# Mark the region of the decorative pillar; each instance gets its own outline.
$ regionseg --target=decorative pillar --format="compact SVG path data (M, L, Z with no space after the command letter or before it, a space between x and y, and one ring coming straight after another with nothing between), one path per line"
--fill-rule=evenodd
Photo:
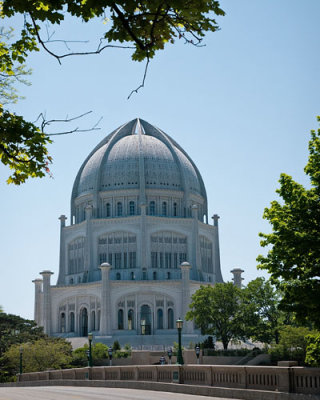
M146 235L146 207L147 207L145 203L141 204L140 203L141 215L141 224L140 251L140 260L141 270L146 269L147 271L147 245L148 241ZM147 273L148 275L148 270Z
M245 271L240 268L235 268L231 271L230 271L233 275L232 281L233 280L234 281L234 285L239 288L241 289L242 285L242 280L244 280L245 279L241 277L241 274Z
M109 276L110 269L113 267L108 263L101 263L100 267L102 279L101 290L101 314L100 333L102 336L107 335L111 335L111 295L110 290L111 288Z
M213 273L214 271L213 283L219 282L223 282L222 276L221 273L220 258L219 241L219 236L218 221L220 217L216 214L212 215L214 229L213 236L214 234L213 243Z
M41 309L41 300L42 286L43 280L41 279L36 279L32 281L35 285L35 294L34 313L34 319L37 324L37 325L41 325L42 320Z
M182 277L181 283L182 283L181 313L181 317L185 320L185 316L188 310L189 310L190 298L190 274L191 266L188 262L184 262L180 265ZM185 332L188 333L192 333L193 329L192 325L192 321L185 321Z
M201 262L200 247L199 238L198 209L198 205L194 204L192 207L193 228L192 231L192 242L193 246L192 253L192 260L194 271L195 269L197 279L200 280L201 276Z
M59 218L60 222L60 248L59 265L59 269L58 284L65 284L66 269L65 260L66 260L65 253L65 252L64 229L66 224L67 217L65 215L61 215Z
M44 333L45 333L49 335L51 334L51 302L50 283L51 275L54 273L48 270L45 270L39 273L43 276L43 321Z
M91 269L93 265L92 258L93 254L92 250L92 246L91 239L92 241L91 226L91 220L93 216L93 206L88 204L85 208L86 230L85 248L84 261L84 272L83 277L86 277L87 282L92 280L92 271Z

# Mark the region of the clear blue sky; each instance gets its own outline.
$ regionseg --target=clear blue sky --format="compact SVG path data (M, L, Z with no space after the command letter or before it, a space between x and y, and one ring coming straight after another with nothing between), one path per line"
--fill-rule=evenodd
M286 172L302 183L307 183L303 170L308 154L307 147L310 129L317 129L316 115L320 114L320 2L316 0L301 1L295 0L273 0L247 1L230 0L220 2L227 15L218 19L221 30L206 37L204 48L195 48L179 43L169 46L157 55L150 65L145 88L128 100L127 95L140 83L144 68L142 64L131 62L129 50L109 50L100 55L65 59L61 67L51 56L42 51L29 58L33 72L30 87L21 87L21 92L26 98L13 108L32 122L40 112L47 112L47 119L74 116L92 109L93 115L81 122L81 127L91 127L101 116L100 131L57 137L49 150L55 161L52 167L53 179L31 180L20 187L8 186L5 182L9 171L0 165L1 225L1 257L0 302L6 312L33 318L34 289L32 282L44 268L54 270L53 283L57 280L59 249L59 216L64 213L69 217L72 185L79 167L89 152L102 138L124 122L140 117L159 127L169 134L186 150L198 167L206 185L210 214L220 214L220 242L222 272L225 282L231 278L230 270L236 266L244 269L245 283L265 273L256 270L256 256L264 250L260 248L258 233L270 230L268 223L262 219L263 209L274 199L280 173ZM56 28L56 38L83 39L96 37L103 28L102 24L74 25L70 22L60 31ZM23 21L16 19L4 23L18 28Z

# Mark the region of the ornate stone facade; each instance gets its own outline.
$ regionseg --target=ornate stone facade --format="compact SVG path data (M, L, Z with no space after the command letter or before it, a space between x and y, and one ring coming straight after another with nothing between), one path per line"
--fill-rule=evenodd
M207 195L200 173L191 159L175 141L161 130L140 119L135 119L112 132L90 153L78 172L73 188L71 202L71 224L67 226L64 214L59 218L61 227L59 276L55 287L50 284L50 271L42 271L43 281L35 279L35 321L44 327L47 334L67 336L86 336L89 330L97 336L113 339L128 335L132 338L140 336L154 336L154 343L175 333L175 320L185 315L192 295L202 283L212 284L222 281L220 266L218 226L218 215L213 216L213 225L208 225ZM187 334L197 335L192 323L187 323L184 329Z

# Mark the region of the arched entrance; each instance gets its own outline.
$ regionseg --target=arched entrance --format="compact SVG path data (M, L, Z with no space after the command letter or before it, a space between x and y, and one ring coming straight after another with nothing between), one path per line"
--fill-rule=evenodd
M84 337L88 336L88 313L86 308L83 308L80 313L80 332L81 336L85 336Z
M152 318L150 306L146 305L142 305L140 311L140 316L141 334L144 335L151 335Z

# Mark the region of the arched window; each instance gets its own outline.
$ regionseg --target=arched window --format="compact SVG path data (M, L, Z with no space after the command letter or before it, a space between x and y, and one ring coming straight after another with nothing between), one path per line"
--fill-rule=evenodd
M153 273L153 280L157 280L157 273L155 270Z
M69 283L69 284L73 284L74 282L73 278L70 278Z
M124 310L120 309L118 311L118 328L119 330L123 330L124 328L123 321L124 323L123 318L123 311Z
M142 273L142 278L143 280L147 280L147 272L145 268L143 268Z
M162 202L162 216L167 216L167 202Z
M121 274L118 272L116 275L116 280L121 280Z
M60 332L63 333L66 331L66 327L65 323L66 323L65 313L61 313L60 318Z
M162 309L158 309L157 312L157 329L163 329L163 311Z
M128 312L128 330L133 330L134 328L134 312L131 308Z
M177 204L176 201L173 205L173 216L177 216Z
M169 272L167 272L167 279L170 280L171 278L171 273Z
M174 315L173 310L174 309L170 308L168 310L168 329L174 329Z
M122 204L123 203L119 202L117 204L117 216L122 216L123 212L123 209Z
M129 204L129 214L130 216L135 215L135 205L134 201L130 201Z
M151 215L155 215L155 201L151 201L149 204L149 214Z
M106 217L110 217L111 215L111 207L110 203L106 203Z
M75 317L74 312L71 312L69 316L70 326L70 332L74 332L75 330Z
M130 278L131 280L135 280L135 276L133 270L130 274Z

